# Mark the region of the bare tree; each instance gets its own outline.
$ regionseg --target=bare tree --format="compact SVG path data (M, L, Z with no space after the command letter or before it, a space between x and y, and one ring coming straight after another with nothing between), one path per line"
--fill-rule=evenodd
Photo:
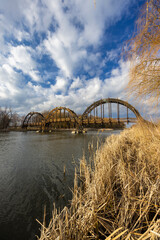
M22 117L20 116L15 112L13 113L11 109L6 107L7 108L0 108L0 129L7 129L9 127L16 127L21 125Z
M16 127L20 125L21 125L21 118L16 112L12 114L11 122L10 125L14 127Z
M12 110L7 108L3 109L0 108L0 129L6 129L9 125L11 121L12 117Z
M146 96L150 99L159 101L160 95L160 0L149 0L149 2L147 1L145 5L137 22L137 30L135 35L129 42L127 50L127 56L131 63L131 66L129 76L129 82L128 86L129 92L134 93L136 97L141 98L141 99Z

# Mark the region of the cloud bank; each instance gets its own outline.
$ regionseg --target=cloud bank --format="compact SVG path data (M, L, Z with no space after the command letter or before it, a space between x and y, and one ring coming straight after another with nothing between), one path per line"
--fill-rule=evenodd
M5 0L7 1L0 0L0 44L1 48L0 53L0 105L12 107L16 111L21 114L26 114L31 111L41 111L51 109L57 106L65 106L69 107L78 113L82 113L87 106L98 99L110 97L126 98L124 90L128 80L128 75L129 63L120 60L121 45L120 40L116 42L112 30L113 26L115 30L117 25L123 19L127 19L131 12L131 7L134 7L135 1L127 0L98 0L94 7L94 1L76 0L56 0L52 1L48 0ZM117 26L116 35L119 30Z

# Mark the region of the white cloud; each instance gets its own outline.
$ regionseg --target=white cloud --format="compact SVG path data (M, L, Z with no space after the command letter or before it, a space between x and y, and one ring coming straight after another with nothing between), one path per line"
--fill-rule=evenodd
M83 84L82 80L78 77L76 79L75 77L71 85L70 86L70 90L77 89L81 88L83 85Z
M104 82L105 84L103 90L105 92L106 88L111 96L114 88L114 91L118 96L122 94L119 93L122 93L125 89L127 85L129 78L128 74L129 70L130 63L128 62L123 62L122 60L120 61L119 62L119 66L117 68L113 69L111 73L111 77L110 78L106 78ZM124 91L123 96L124 97L126 97Z
M7 105L12 106L18 113L26 113L33 110L40 111L51 109L57 106L67 106L74 110L78 113L82 113L88 105L97 100L104 98L111 97L126 98L124 90L128 80L128 72L129 66L128 62L120 61L118 67L112 70L109 78L103 79L100 75L103 67L107 64L106 60L102 59L101 44L105 44L106 39L104 39L104 31L110 26L120 20L124 12L133 1L129 0L96 0L96 9L94 6L94 1L78 0L40 0L5 0L0 0L0 43L1 47L0 60L0 100L2 105ZM41 67L37 60L47 54L53 61L53 66L57 66L60 72L56 72L53 79L47 76L53 76L54 72L45 74L48 63L46 62L46 70L43 69L44 79L41 78ZM107 54L110 61L116 58L117 51L110 50ZM29 83L26 74L31 78ZM45 86L45 79L47 82L48 86Z
M9 101L7 100L11 98L16 98L17 95L19 91L18 84L19 84L19 80L18 76L10 66L6 64L5 64L1 67L0 68L0 80L1 78L0 85L0 99L2 103L4 99L5 100ZM7 106L7 101L6 104Z
M78 65L82 65L84 69L91 64L98 63L98 57L93 57L92 53L86 51L87 46L94 46L94 48L100 45L102 41L102 38L105 28L109 26L115 22L120 19L125 7L129 4L129 0L127 1L121 0L117 2L109 0L110 1L103 1L99 0L95 9L94 4L90 1L85 1L79 0L75 1L71 0L61 1L58 0L52 1L47 0L45 3L52 12L56 22L57 22L57 27L53 33L49 32L47 38L44 42L44 46L58 67L65 77L74 77L74 72L78 66ZM95 73L92 71L88 71L92 74L91 75ZM63 9L67 8L68 11ZM88 63L86 66L86 61Z
M0 21L1 31L0 42L4 50L6 46L9 53L10 49L4 43L3 39L5 36L9 37L14 36L14 38L21 42L25 39L29 41L35 33L41 34L41 32L48 33L42 45L42 38L40 43L43 53L47 51L50 56L60 70L60 73L67 77L73 78L77 68L90 69L89 73L91 76L96 73L92 70L91 72L90 65L98 63L99 58L95 58L93 54L87 51L87 47L92 45L95 47L101 43L104 30L106 27L120 19L125 8L129 5L130 1L128 0L110 1L112 0L105 1L99 0L97 3L95 9L92 1L78 0L67 0L63 1L57 0L52 1L48 0L34 0L36 1L28 0L5 0L7 1L0 0L0 11L1 9ZM29 53L29 49L22 49L22 42L21 45L13 48L11 53L15 58L20 50L27 59L18 58L22 61L21 65L18 60L15 65L25 72L24 65L28 65L31 61L31 58L25 52ZM34 80L38 81L37 71L34 72L30 67L30 75ZM54 31L49 29L52 24ZM37 45L37 49L41 49Z
M113 49L109 51L106 52L106 55L105 60L106 62L111 61L113 61L119 57L120 52L120 48L116 49Z
M10 65L18 70L21 70L24 74L28 74L32 79L34 81L40 81L40 79L38 71L36 69L36 63L31 56L33 51L32 48L21 45L20 45L16 47L11 46L10 50L10 54L8 58L8 62Z
M66 106L72 108L75 112L82 113L85 109L85 108L93 102L102 98L113 97L118 97L123 95L124 86L127 82L127 71L128 63L121 62L119 70L116 75L115 73L108 79L104 81L98 77L89 79L88 80L77 78L70 84L67 80L63 78L57 77L55 85L51 85L48 89L39 85L35 85L30 82L26 85L23 85L23 79L22 81L20 73L15 73L12 67L5 64L0 70L0 80L1 78L0 87L1 91L0 96L1 102L5 101L7 100L9 104L14 103L16 109L20 112L26 113L33 110L40 111L51 109L57 106ZM117 87L121 84L121 88ZM60 90L61 94L58 93Z
M56 79L56 81L55 85L51 85L51 89L53 90L53 93L55 93L59 91L61 92L61 94L67 93L66 92L68 84L68 81L67 80L63 78L58 76Z

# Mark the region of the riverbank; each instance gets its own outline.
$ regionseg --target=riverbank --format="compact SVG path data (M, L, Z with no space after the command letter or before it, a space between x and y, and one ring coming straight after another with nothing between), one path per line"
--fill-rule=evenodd
M0 129L0 132L4 132L15 131L19 132L34 131L41 132L41 129L36 127L32 127L25 129L27 128L23 128L19 126L20 127L10 127L6 129ZM126 127L114 127L116 128L112 127L113 128L109 127L111 128L84 128L84 131L88 132L89 131L95 131L102 132L116 130L122 130ZM43 132L47 132L54 133L59 132L69 132L76 131L76 128L60 128L54 129L55 128L51 129L47 129L49 130Z
M75 174L73 197L69 208L65 207L59 214L55 208L53 212L53 217L50 222L49 226L45 226L45 222L42 224L40 240L49 239L79 239L134 239L159 239L160 235L160 156L159 152L160 146L160 127L153 127L143 124L124 130L120 135L113 135L107 138L105 144L98 149L89 165L84 157L81 161L80 167Z

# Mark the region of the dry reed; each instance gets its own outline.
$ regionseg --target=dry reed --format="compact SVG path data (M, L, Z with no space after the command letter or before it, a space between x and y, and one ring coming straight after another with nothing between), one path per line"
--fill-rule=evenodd
M91 164L87 163L84 157L80 162L79 174L75 173L73 196L70 208L65 207L59 214L54 207L53 216L49 225L45 227L45 222L40 226L42 227L40 240L52 240L91 239L103 239L107 240L116 239L138 240L143 239L160 239L160 127L150 126L146 124L142 126L140 125L125 130L119 135L113 135L107 138L105 143L96 151Z

